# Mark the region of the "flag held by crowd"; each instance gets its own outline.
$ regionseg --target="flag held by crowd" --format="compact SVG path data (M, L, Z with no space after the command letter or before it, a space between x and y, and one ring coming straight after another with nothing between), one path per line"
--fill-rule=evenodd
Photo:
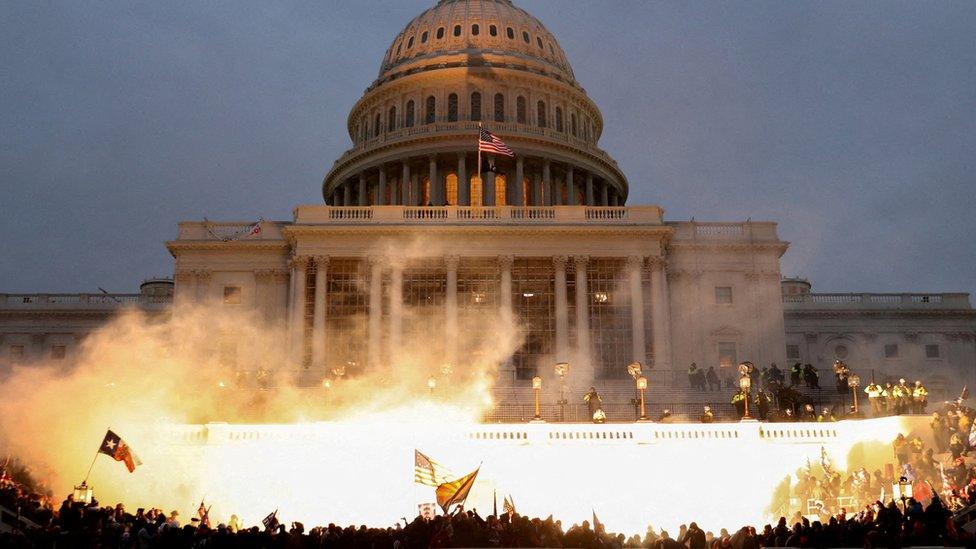
M446 514L452 505L463 505L468 496L481 467L475 471L456 480L440 484L436 490L436 498L438 504Z
M446 468L422 453L415 449L415 483L436 487L446 482L450 479L457 477Z
M127 468L130 473L134 472L137 466L143 464L138 457L132 450L128 444L112 431L108 430L99 449L99 453L107 455L111 457L116 461L124 462Z
M491 132L480 126L479 148L479 152L495 153L510 157L514 157L515 153L501 140Z
M277 509L265 517L262 522L266 530L274 530L279 524L278 520L276 517L278 511Z
M825 474L828 476L832 475L833 471L831 461L825 449L822 445L821 450L821 465L823 469Z
M504 498L503 505L504 512L511 518L516 514L516 510L512 496L509 495Z
M210 507L205 506L203 499L198 508L197 512L200 522L202 526L211 527L209 516Z

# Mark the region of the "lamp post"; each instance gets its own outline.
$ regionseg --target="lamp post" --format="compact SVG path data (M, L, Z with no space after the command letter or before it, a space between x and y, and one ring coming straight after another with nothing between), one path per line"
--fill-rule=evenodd
M87 485L87 481L83 481L80 485L75 486L73 491L74 501L77 503L81 503L86 505L91 503L93 498L93 490L91 486Z
M562 362L555 364L554 369L560 380L560 398L558 402L560 409L560 422L565 421L565 405L569 403L565 396L565 392L566 386L565 381L565 377L568 373L569 369L569 364L565 362Z
M901 476L898 481L893 483L892 488L895 499L900 499L903 505L903 511L907 512L907 500L913 497L913 488L912 484L905 476Z
M532 386L534 391L535 401L535 415L531 422L544 422L541 416L540 401L540 394L542 386L542 378L538 376L534 376L532 380Z
M639 376L636 381L638 390L640 391L640 416L637 422L647 422L648 418L646 414L645 401L645 391L647 388L647 379L643 376Z
M748 374L740 376L739 384L741 389L744 393L744 402L745 404L743 420L751 420L752 418L749 412L749 406L751 382L751 379Z
M427 381L427 387L429 388L431 396L435 395L434 394L434 391L437 385L436 377L430 376Z
M860 379L858 375L852 373L848 378L848 384L852 391L853 403L853 414L857 415L859 412L858 393L857 389L860 383Z

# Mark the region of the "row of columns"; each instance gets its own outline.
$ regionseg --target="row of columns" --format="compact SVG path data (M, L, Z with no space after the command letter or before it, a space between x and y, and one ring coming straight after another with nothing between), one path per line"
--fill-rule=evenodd
M555 280L556 360L570 360L590 356L589 299L587 276L588 256L554 256L553 261ZM658 257L631 256L627 258L627 273L632 311L632 360L646 361L646 353L643 269L650 270L651 318L655 360L658 366L670 364L669 302L664 260ZM315 280L311 334L311 361L313 365L324 365L327 347L326 314L326 293L329 258L325 256L308 257L299 255L291 260L292 279L289 291L289 340L293 360L299 363L303 360L306 340L306 318L307 272L314 264ZM388 263L381 257L370 257L370 268L368 334L368 361L375 365L381 355L382 329L382 279ZM458 268L461 257L448 255L445 259L446 275L446 331L448 360L456 363L458 332ZM500 313L506 322L513 322L512 279L513 256L498 256L500 278ZM566 265L571 259L575 272L576 349L570 349ZM402 338L402 310L394 305L390 312L388 351L392 357L400 347ZM397 263L390 266L390 303L402 303L403 266Z
M354 178L337 185L332 194L330 202L334 206L402 205L423 206L423 190L420 183L425 175L431 183L429 197L431 206L447 205L446 176L452 170L440 170L441 157L433 155L426 158L427 168L426 173L414 173L411 167L416 161L405 160L400 165L400 178L389 178L389 166L382 166L374 170L361 172ZM553 177L553 163L547 159L538 160L542 168L527 175L524 157L516 157L514 161L514 177L506 180L506 204L516 206L527 206L526 199L534 206L574 205L599 206L623 206L621 198L608 182L595 178L592 173L580 170L580 179L576 178L577 169L567 164L559 165L563 171L566 190L566 201L562 197L561 189ZM458 153L453 172L458 180L457 205L468 206L472 205L471 182L467 167L467 153ZM485 170L482 174L482 206L496 206L495 182L497 173ZM523 194L521 186L528 180L529 192ZM578 200L577 185L582 190L583 201ZM373 202L368 198L373 190ZM372 171L376 172L375 179L371 176Z

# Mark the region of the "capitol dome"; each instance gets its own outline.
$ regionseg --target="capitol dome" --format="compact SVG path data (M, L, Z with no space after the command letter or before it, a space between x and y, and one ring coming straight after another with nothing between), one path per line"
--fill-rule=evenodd
M597 146L603 127L603 116L575 78L573 70L556 38L540 21L508 0L441 0L409 22L393 40L381 63L379 74L350 112L347 128L354 146L338 159L323 182L323 195L327 204L339 206L401 205L406 206L497 206L545 207L564 205L623 206L628 192L627 180L611 156ZM482 158L481 173L477 173L478 130L481 125L499 137L515 152L514 158L497 155Z

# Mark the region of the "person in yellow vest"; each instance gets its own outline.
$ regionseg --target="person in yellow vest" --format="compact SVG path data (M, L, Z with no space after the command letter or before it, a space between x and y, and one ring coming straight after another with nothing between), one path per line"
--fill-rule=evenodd
M873 381L863 390L868 395L873 417L880 417L883 413L883 402L882 395L883 391L882 387Z
M924 414L927 403L928 392L920 380L916 380L914 390L913 388L912 394L915 414Z
M907 412L906 405L911 397L911 391L907 386L904 378L901 378L898 385L894 386L892 393L892 397L894 401L894 411L895 415L902 415Z
M894 389L891 383L886 383L885 387L882 389L881 398L885 414L890 415L894 413L894 404L895 400L893 395Z

